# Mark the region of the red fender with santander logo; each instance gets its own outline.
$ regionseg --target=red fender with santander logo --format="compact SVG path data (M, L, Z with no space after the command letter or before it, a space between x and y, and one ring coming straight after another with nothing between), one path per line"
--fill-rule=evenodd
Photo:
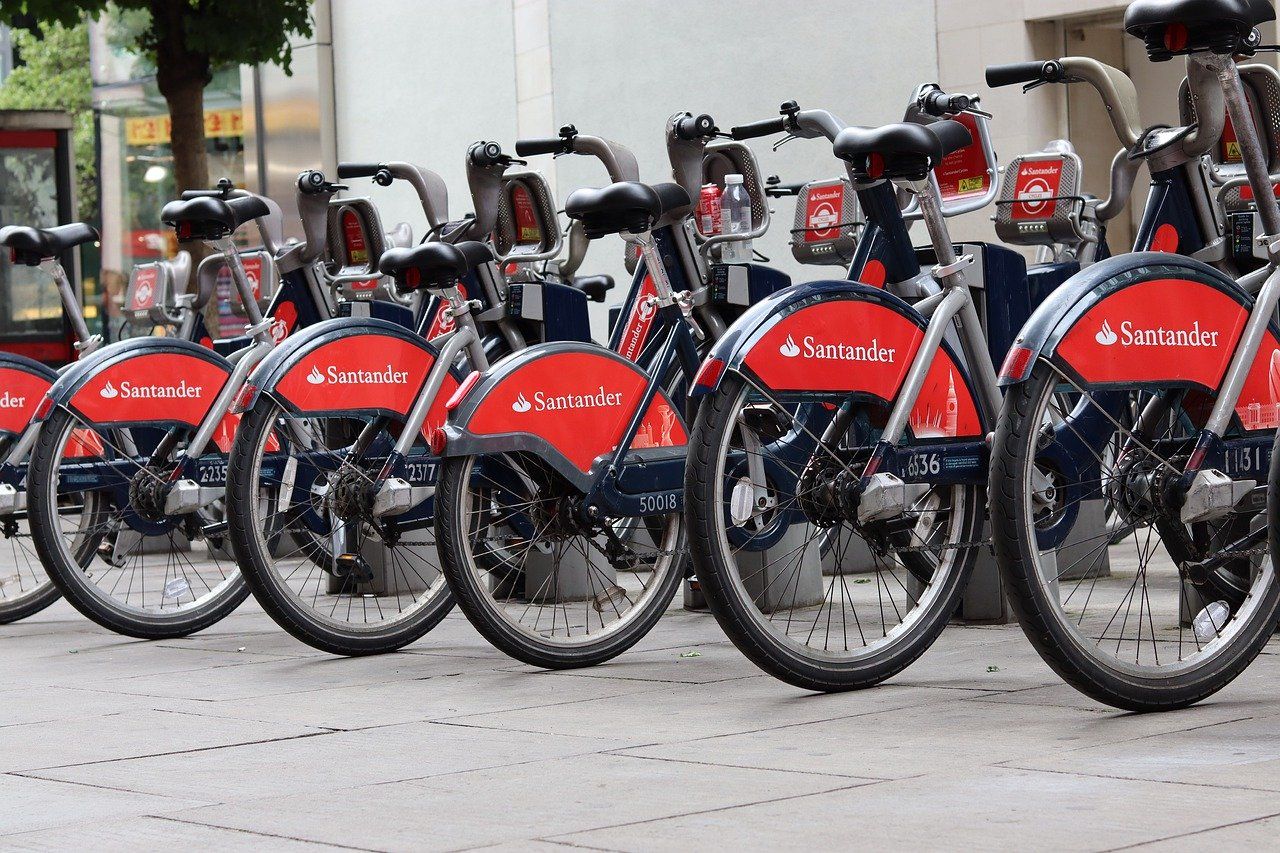
M57 372L39 362L19 355L0 353L0 438L21 434L30 422L41 401L57 379Z
M249 387L236 407L247 411L261 393L267 393L288 410L302 414L339 414L347 411L405 417L438 360L439 350L403 326L376 319L339 318L315 324L294 335L270 352L249 378ZM444 403L454 394L463 377L456 368L451 368L422 429L427 438L445 422Z
M174 338L136 338L106 346L73 365L60 375L48 392L54 404L71 409L82 418L97 425L180 424L195 427L204 419L231 374L231 365L225 358L198 344Z
M632 362L610 350L590 344L563 342L538 346L507 356L476 382L454 406L445 429L445 457L491 452L526 451L536 453L548 460L572 482L586 486L596 460L616 450L645 393L650 377ZM660 389L647 408L630 448L644 455L684 455L688 437L679 407Z
M695 396L713 391L727 370L739 371L774 392L843 392L867 396L891 405L898 395L923 338L927 320L905 302L877 288L842 280L799 285L752 306L717 344L703 366L693 392ZM909 420L913 434L920 439L982 436L988 431L962 361L945 342L934 358Z
M1089 267L1059 287L1032 315L1005 361L1000 378L1002 386L1027 380L1037 360L1045 357L1084 387L1145 383L1161 387L1177 385L1214 392L1220 387L1248 318L1252 300L1232 278L1194 259L1160 253L1139 253L1109 259ZM1249 373L1236 411L1246 429L1273 429L1280 424L1280 330L1272 323Z

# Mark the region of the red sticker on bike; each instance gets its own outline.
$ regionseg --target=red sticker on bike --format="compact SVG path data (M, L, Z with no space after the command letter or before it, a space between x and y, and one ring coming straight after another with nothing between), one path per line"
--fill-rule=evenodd
M0 368L0 398L0 433L20 433L25 429L40 402L51 385L49 380L39 375L22 370L10 368Z
M203 420L228 378L228 369L224 365L181 353L151 353L131 357L115 363L91 375L69 401L71 407L92 423L123 423L178 422L196 426Z
M272 317L272 322L270 333L273 340L277 344L284 340L292 331L298 318L297 307L291 302L286 301L277 305Z
M1132 285L1105 298L1079 318L1057 347L1056 354L1090 383L1150 381L1161 382L1191 382L1213 390L1218 387L1248 316L1245 308L1223 292L1203 283L1177 279L1163 279Z
M134 271L130 297L127 309L132 312L146 311L155 306L159 280L159 268L154 265L137 266Z
M431 325L428 330L426 337L430 340L439 336L453 332L457 326L451 310L449 300L442 298L436 298L439 304ZM465 300L467 296L465 285L459 284L458 288L461 298Z
M838 238L844 201L844 183L840 182L832 185L813 187L808 191L806 202L804 241L808 243L821 242Z
M1057 198L1059 194L1064 163L1062 158L1055 159L1022 161L1016 178L1011 218L1015 220L1046 220L1052 218L1057 209Z
M946 156L934 170L944 202L983 195L990 188L993 164L989 163L980 139L977 118L965 112L954 119L969 130L973 140L971 144Z
M939 350L934 357L924 384L909 416L910 429L916 438L948 438L981 436L983 432L977 406L964 380L964 376L947 351Z
M584 352L569 352L546 355L520 366L489 391L468 420L467 429L477 435L529 434L541 437L581 471L588 471L596 458L615 450L645 391L649 378L635 367L606 356ZM661 390L647 410L631 447L635 449L685 446L688 436L676 408Z
M872 302L853 300L833 300L803 308L785 317L768 330L751 348L743 363L768 387L775 390L820 391L862 391L885 400L894 399L910 365L923 334L917 325L896 312Z
M347 259L345 266L357 266L367 264L369 260L368 247L363 225L359 218L352 209L343 210L341 221Z
M634 362L642 351L657 312L657 305L653 298L658 293L651 277L647 273L627 319L622 336L618 345L617 352L625 358Z
M539 244L542 239L542 228L534 206L533 198L529 190L524 184L517 182L512 185L511 192L511 198L515 223L515 242L519 245Z
M435 362L435 356L421 346L399 338L375 334L363 334L343 337L317 347L298 360L275 386L275 392L303 412L323 412L365 410L382 410L406 415ZM443 404L452 394L458 384L451 375L447 377L439 395L438 406L443 413Z

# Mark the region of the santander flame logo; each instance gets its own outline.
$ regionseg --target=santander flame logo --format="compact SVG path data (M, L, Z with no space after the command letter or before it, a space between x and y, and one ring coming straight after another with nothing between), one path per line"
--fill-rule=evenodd
M520 392L517 399L513 402L511 407L514 412L523 413L530 411L532 405L522 392Z
M1118 336L1112 329L1108 321L1104 319L1101 329L1095 336L1095 340L1101 345L1106 346L1110 346L1114 344L1118 341Z
M100 391L99 393L101 397L108 399L116 398L119 394L119 392L109 380Z
M784 356L788 358L796 358L800 353L800 348L789 333L786 340L779 348L779 352Z
M317 385L324 384L326 380L323 374L321 374L317 367L313 365L311 372L306 376L307 380L310 384Z

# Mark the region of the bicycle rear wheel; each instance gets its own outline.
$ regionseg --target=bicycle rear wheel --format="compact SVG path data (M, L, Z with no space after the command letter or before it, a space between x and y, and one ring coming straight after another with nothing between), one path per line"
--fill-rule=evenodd
M1260 508L1248 499L1222 518L1188 524L1181 520L1177 486L1214 401L1202 391L1108 384L1104 390L1085 387L1046 361L1039 362L1026 381L1008 390L995 436L990 484L994 548L1020 624L1041 655L1069 683L1100 702L1135 711L1168 710L1197 702L1229 684L1263 648L1280 618L1280 586L1260 535L1265 520ZM1105 505L1113 520L1092 531L1081 522L1091 501ZM1077 402L1070 412L1055 411L1054 401L1065 391ZM1143 409L1136 416L1128 415L1137 400Z
M54 583L81 614L118 633L151 640L184 636L212 625L233 611L248 594L242 578L219 541L221 520L208 511L179 515L165 514L162 497L169 466L192 435L188 427L174 427L159 438L159 430L103 430L61 407L42 425L28 471L29 514L35 550ZM225 456L211 454L209 464L225 467Z
M855 488L876 443L883 407L854 401L847 394L814 392L775 397L734 373L701 405L694 429L686 478L686 509L694 567L713 614L736 646L763 670L804 690L833 691L870 687L901 671L931 646L955 610L977 555L974 541L980 532L981 489L974 486L921 483L903 514L880 522L860 523Z
M390 652L419 639L437 625L453 607L453 597L439 569L432 518L433 499L429 497L405 514L380 516L373 514L370 484L377 480L403 424L401 419L348 413L335 417L289 415L271 396L263 394L241 423L232 453L229 480L231 538L236 557L257 600L276 622L301 641L332 654L363 655ZM406 481L424 490L432 485L437 461L420 437L405 461ZM264 484L272 499L261 499Z

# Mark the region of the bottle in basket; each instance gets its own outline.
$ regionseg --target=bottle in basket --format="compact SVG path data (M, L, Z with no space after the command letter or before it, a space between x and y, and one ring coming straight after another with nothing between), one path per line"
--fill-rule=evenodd
M716 183L707 183L701 189L699 203L699 228L703 236L710 236L720 233L721 227L721 189Z
M728 174L725 179L725 189L720 201L723 233L733 235L748 235L752 230L752 220L751 201L743 182L743 176L739 174ZM721 258L724 263L739 264L749 263L752 258L751 240L745 238L730 241L723 244Z

